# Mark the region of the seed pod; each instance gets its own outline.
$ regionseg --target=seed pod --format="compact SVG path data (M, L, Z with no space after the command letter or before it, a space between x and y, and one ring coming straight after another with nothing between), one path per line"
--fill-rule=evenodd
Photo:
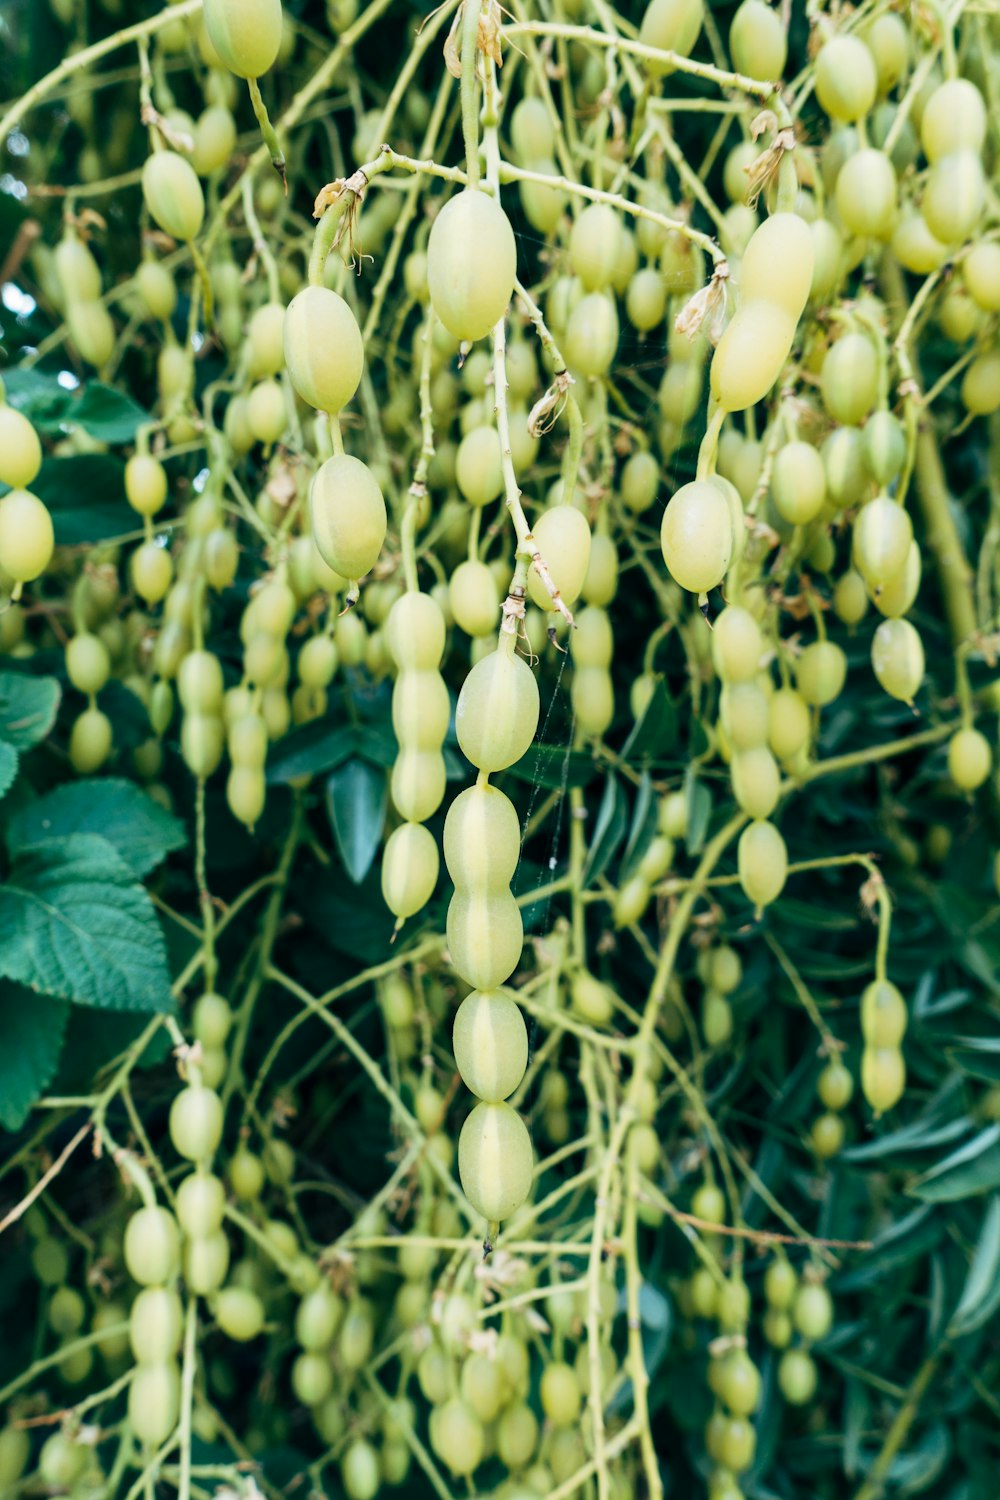
M472 342L485 336L505 313L511 297L516 271L516 245L510 223L496 199L484 192L470 188L449 199L433 222L427 246L427 279L432 306L446 329L460 340ZM470 255L470 246L475 246L475 255Z
M339 454L326 461L314 477L310 494L310 503L313 534L320 553L327 564L345 578L360 579L371 570L378 558L386 532L387 516L382 492L371 470L356 457Z
M282 41L282 13L281 0L204 0L204 19L208 37L222 64L238 77L255 80L270 70L278 56Z
M348 304L338 293L323 287L309 286L295 296L285 312L283 335L285 363L294 388L310 406L336 415L353 397L359 385L364 363L364 349L358 324Z
M530 1191L533 1166L533 1156L529 1134L521 1118L509 1105L502 1103L481 1103L474 1108L463 1125L458 1150L460 1176L463 1188L473 1207L490 1223L503 1222L526 1200Z
M432 894L437 881L439 862L437 845L432 834L420 824L404 823L394 830L387 841L383 856L381 882L383 898L394 915L402 919L412 916L424 907Z
M487 1102L499 1102L515 1091L527 1067L528 1047L527 1032L521 1010L507 992L473 990L463 1001L455 1016L453 1042L456 1064L464 1082L471 1092Z
M142 168L142 187L147 208L158 226L175 239L188 242L196 238L202 226L205 208L204 196L197 176L189 161L176 152L163 150L148 156Z

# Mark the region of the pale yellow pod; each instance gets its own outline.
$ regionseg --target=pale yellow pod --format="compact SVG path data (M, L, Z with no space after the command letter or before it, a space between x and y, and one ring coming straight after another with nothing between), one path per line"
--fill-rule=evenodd
M527 1066L528 1050L527 1030L520 1010L511 995L503 991L486 992L474 989L462 1002L455 1017L453 1043L456 1065L467 1088L484 1101L494 1103L505 1099L518 1087Z
M913 528L908 512L886 495L880 495L863 507L855 520L852 541L853 561L869 588L876 593L904 569L913 539Z
M783 890L787 876L787 850L783 837L773 824L765 820L751 822L740 836L738 847L738 869L741 886L748 899L758 908L771 904Z
M880 614L887 618L897 618L908 613L918 595L922 573L922 556L918 543L914 540L910 545L904 565L900 572L886 581L873 600Z
M920 635L908 620L892 618L884 620L875 631L871 648L871 660L874 673L881 686L892 697L910 704L923 681L925 666L924 651Z
M66 320L72 342L83 359L97 370L101 370L111 357L115 346L115 328L110 314L103 303L86 301L70 304L66 311Z
M509 978L519 962L523 944L523 928L520 910L509 890L487 893L456 891L450 903L447 918L447 939L453 969L466 983L483 990L495 989Z
M437 601L428 594L410 590L396 599L391 607L385 629L389 651L398 669L433 669L438 667L444 652L446 636L446 626L443 613Z
M780 775L776 761L770 749L762 745L757 747L740 751L733 756L731 767L732 784L735 800L741 809L754 819L767 819L774 810L778 802L780 786Z
M42 460L42 452L39 438L29 419L16 409L6 404L0 404L0 481L14 489L27 488L38 474Z
M407 822L395 829L386 842L382 863L381 882L383 898L394 915L402 919L409 918L424 907L433 893L439 871L439 855L435 838L423 825Z
M74 302L99 300L102 291L101 272L97 262L89 248L73 231L65 233L55 248L54 259L56 275L67 309Z
M505 313L512 295L516 269L516 246L511 225L499 203L487 193L472 188L457 194L442 207L432 225L427 248L427 279L431 302L444 327L461 341L474 341L488 334Z
M703 0L650 0L640 24L639 39L645 46L686 56L690 53L699 35L704 17ZM674 71L673 65L667 61L643 59L643 65L647 72L656 77L664 76Z
M680 586L694 593L708 592L722 581L733 555L733 528L730 503L720 487L708 481L693 481L677 490L666 507L661 524L661 548L668 571Z
M446 866L456 887L463 891L502 892L508 887L516 869L520 852L521 834L518 814L508 797L497 788L488 784L469 787L457 797L450 808L445 822L443 843Z
M286 309L283 330L284 358L294 389L312 407L333 414L340 412L356 393L364 367L364 350L360 330L351 308L339 294L324 287L310 286L298 293Z
M605 667L576 667L571 686L571 702L577 727L585 734L600 738L611 725L614 715L614 693L611 675Z
M460 748L476 768L488 772L499 771L516 762L527 752L537 728L539 715L539 691L534 675L524 659L514 653L512 637L502 643L500 648L476 663L465 680L459 696L456 713L456 731Z
M741 262L739 288L743 304L764 299L788 313L797 321L801 315L810 292L815 256L813 235L808 223L795 213L776 213L763 221L750 240Z
M446 783L446 768L444 758L440 750L423 750L415 748L403 748L397 756L391 772L390 787L393 804L404 818L415 823L422 823L432 816L443 800Z
M17 582L32 581L43 573L51 558L54 547L54 529L50 514L44 503L30 491L23 489L12 489L0 499L0 569Z
M324 463L313 479L310 496L312 528L317 547L326 563L344 578L359 579L369 572L377 560L385 537L387 516L382 492L370 469L352 455L337 454Z
M451 710L450 698L444 680L436 669L404 670L395 681L392 697L392 718L393 728L400 745L425 750L439 750L447 734Z
M807 703L798 692L790 688L780 688L773 693L768 703L768 741L773 752L783 761L792 759L808 746L811 734L811 720Z
M764 399L780 375L790 353L797 326L797 318L776 304L758 300L744 303L727 328L714 354L710 369L710 383L713 396L726 411L732 412L744 410Z
M143 196L150 214L161 229L176 239L187 242L194 240L200 231L204 219L205 203L201 185L192 164L177 152L162 150L146 158L142 171Z
M499 590L493 573L488 565L475 558L468 558L453 571L448 587L450 607L454 621L466 634L475 638L483 638L494 634L498 627L500 604Z
M719 709L722 727L735 752L747 750L766 744L768 736L769 708L770 700L754 681L746 681L723 686L720 696Z
M586 518L572 504L558 504L544 511L532 528L536 547L547 566L552 580L566 605L571 607L578 597L587 574L591 550L591 533ZM529 574L528 587L530 597L538 607L551 612L557 607L533 567Z
M281 47L283 22L281 0L204 0L204 19L209 40L222 63L237 76L249 79L258 78L270 70L277 58Z
M498 1223L508 1218L529 1197L533 1172L533 1155L529 1133L519 1115L506 1103L484 1103L476 1106L467 1119L461 1131L458 1151L460 1180L469 1202L490 1223Z

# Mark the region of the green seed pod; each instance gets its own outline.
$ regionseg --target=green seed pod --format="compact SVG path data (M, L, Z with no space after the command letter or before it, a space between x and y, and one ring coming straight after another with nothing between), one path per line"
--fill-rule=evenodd
M281 0L205 0L204 20L209 40L222 64L240 78L255 79L268 72L278 57L282 42L282 13Z
M204 195L194 169L188 160L176 152L163 150L148 156L142 170L142 186L146 206L158 226L175 239L188 242L196 238L202 226L205 209Z

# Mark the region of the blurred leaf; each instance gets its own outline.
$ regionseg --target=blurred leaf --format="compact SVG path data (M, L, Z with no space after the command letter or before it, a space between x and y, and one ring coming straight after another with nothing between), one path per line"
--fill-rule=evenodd
M356 884L363 881L371 866L380 843L387 811L388 789L384 771L359 758L352 758L332 773L326 782L326 800L330 821L338 851L349 878Z
M57 546L72 546L99 541L135 532L140 522L125 500L123 475L125 466L116 458L103 454L84 454L71 457L46 459L31 489L47 505L52 515Z
M267 779L270 784L286 783L302 777L309 777L335 769L355 753L358 745L358 734L354 725L344 725L340 712L306 724L290 732L269 752L267 766Z
M675 706L668 694L664 680L660 677L657 681L646 707L630 733L621 752L623 760L631 764L644 761L662 761L677 744L677 714Z
M296 899L319 938L330 947L362 965L374 964L385 959L392 940L394 919L385 906L377 876L373 873L362 885L352 886L344 882L337 873L328 871L318 877L314 869L310 878L297 881Z
M126 444L133 440L139 427L151 421L150 416L126 393L93 380L86 383L81 392L73 394L67 405L66 420L81 427L94 439L112 445Z
M12 787L17 775L19 759L17 752L11 745L4 740L0 740L0 798Z
M172 1004L163 938L150 897L110 842L93 834L78 833L36 844L16 854L5 884L0 887L0 972L29 988L85 1005L150 1013L168 1010Z
M633 871L635 866L642 857L656 833L658 802L649 773L644 770L638 789L628 837L621 864L621 880L627 880Z
M44 739L54 725L60 697L59 683L53 677L31 677L13 672L0 672L0 738L18 751L29 749Z
M970 1123L964 1116L946 1121L920 1119L861 1144L845 1148L840 1154L842 1160L861 1162L878 1160L888 1156L923 1150L933 1150L950 1143L967 1132Z
M597 880L609 867L625 837L628 824L628 804L617 777L613 771L608 771L605 780L605 787L595 823L582 876L582 887L586 888Z
M12 818L8 828L8 845L13 854L47 839L59 839L75 833L96 833L113 845L138 878L143 877L173 851L184 847L187 840L182 823L133 782L110 777L69 782L25 806Z
M697 779L696 774L689 768L685 781L685 791L687 802L687 830L685 843L688 854L694 856L700 852L704 844L712 809L712 798L708 787Z
M60 382L57 375L34 368L17 367L4 371L3 378L8 400L12 406L21 411L43 435L56 435L61 429L70 394Z
M970 1076L986 1082L1000 1082L1000 1038L980 1037L959 1037L945 1048L945 1054L953 1065Z
M913 1180L906 1189L907 1194L927 1202L942 1202L955 1201L1000 1188L1000 1124L992 1124L920 1177Z
M548 789L587 785L599 772L599 767L588 752L572 750L568 745L540 744L533 745L522 759L509 768L508 774L521 781Z
M20 1129L37 1099L55 1076L66 1027L69 1008L65 1001L33 993L9 982L0 981L0 1034L4 1039L0 1051L0 1125L11 1131Z
M961 1297L948 1326L948 1337L955 1338L974 1331L983 1325L1000 1306L1000 1196L994 1195L987 1205L979 1237Z

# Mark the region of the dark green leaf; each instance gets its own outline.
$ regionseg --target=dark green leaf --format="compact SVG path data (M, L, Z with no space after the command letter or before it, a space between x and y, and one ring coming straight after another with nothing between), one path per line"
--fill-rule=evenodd
M319 879L314 876L299 883L297 899L320 939L330 947L361 965L373 964L384 960L392 938L394 919L384 904L379 883L374 873L363 885L355 887L346 883L334 872Z
M607 772L605 787L590 841L581 883L585 888L597 880L607 869L614 858L626 834L628 823L628 805L615 772Z
M1000 1124L992 1124L914 1181L906 1188L909 1195L927 1202L948 1202L968 1198L1000 1187Z
M667 757L677 742L677 714L662 677L658 679L645 709L633 728L622 750L622 758L630 764L645 761L659 762Z
M126 1051L136 1043L151 1021L148 1015L116 1011L102 1011L71 1005L65 1040L54 1087L60 1093L72 1094L88 1092L92 1089L96 1075L120 1059ZM168 1056L172 1045L171 1037L165 1026L160 1025L136 1058L136 1066L145 1069L156 1066Z
M18 985L0 980L0 1034L4 1042L0 1050L0 1124L10 1131L19 1130L33 1105L55 1075L63 1040L69 1007L63 1000L31 993Z
M137 518L125 500L123 479L124 467L118 459L106 454L85 454L71 457L46 459L32 487L33 492L46 503L52 515L56 544L63 546L80 545L134 532L137 528Z
M943 1122L932 1119L917 1119L902 1127L855 1146L846 1148L840 1153L841 1159L856 1162L878 1160L892 1155L924 1150L935 1150L954 1141L965 1133L970 1126L965 1116Z
M592 756L588 752L572 750L569 745L538 744L531 747L523 758L509 769L510 775L523 782L549 789L587 785L599 771Z
M708 787L697 779L695 774L689 770L685 782L685 790L687 802L687 831L685 843L688 854L694 856L700 852L704 844L712 808L712 798Z
M42 434L54 434L60 432L71 393L60 384L57 376L32 368L15 368L4 372L3 377L9 403L22 412Z
M82 1004L124 1010L155 1012L168 1010L172 1002L162 933L150 898L114 847L100 836L87 833L49 840L22 851L14 860L6 882L0 889L0 972L30 988Z
M387 784L384 771L359 758L352 758L331 774L326 785L326 801L332 829L340 856L349 877L356 885L363 881L372 864L382 836L387 808Z
M621 880L628 879L634 868L645 852L656 832L657 822L657 801L649 773L644 770L638 789L628 838L622 859Z
M398 742L388 723L384 725L364 724L358 727L356 737L357 753L372 764L387 769L391 768L398 754Z
M19 758L16 750L4 740L0 740L0 798L8 791L16 778Z
M150 416L127 394L93 380L87 383L81 392L75 393L67 405L66 420L81 427L92 437L101 442L118 445L131 442L141 426L150 421Z
M60 838L76 833L96 833L112 844L137 877L144 876L172 851L182 848L187 843L183 824L134 783L114 777L66 783L20 810L10 822L7 839L12 853L45 840Z
M283 783L333 770L355 753L358 743L358 732L354 726L343 724L341 716L336 716L314 721L294 730L280 741L268 758L267 779L272 784Z
M1000 1304L1000 1196L994 1195L987 1205L977 1245L960 1300L948 1326L948 1336L955 1338L975 1330L988 1320Z
M60 697L60 686L52 677L33 677L11 672L0 672L0 738L19 751L30 748L44 739L54 725Z
M1000 1082L1000 1038L982 1037L958 1037L953 1044L946 1047L945 1053L954 1066L970 1076L986 1082Z

